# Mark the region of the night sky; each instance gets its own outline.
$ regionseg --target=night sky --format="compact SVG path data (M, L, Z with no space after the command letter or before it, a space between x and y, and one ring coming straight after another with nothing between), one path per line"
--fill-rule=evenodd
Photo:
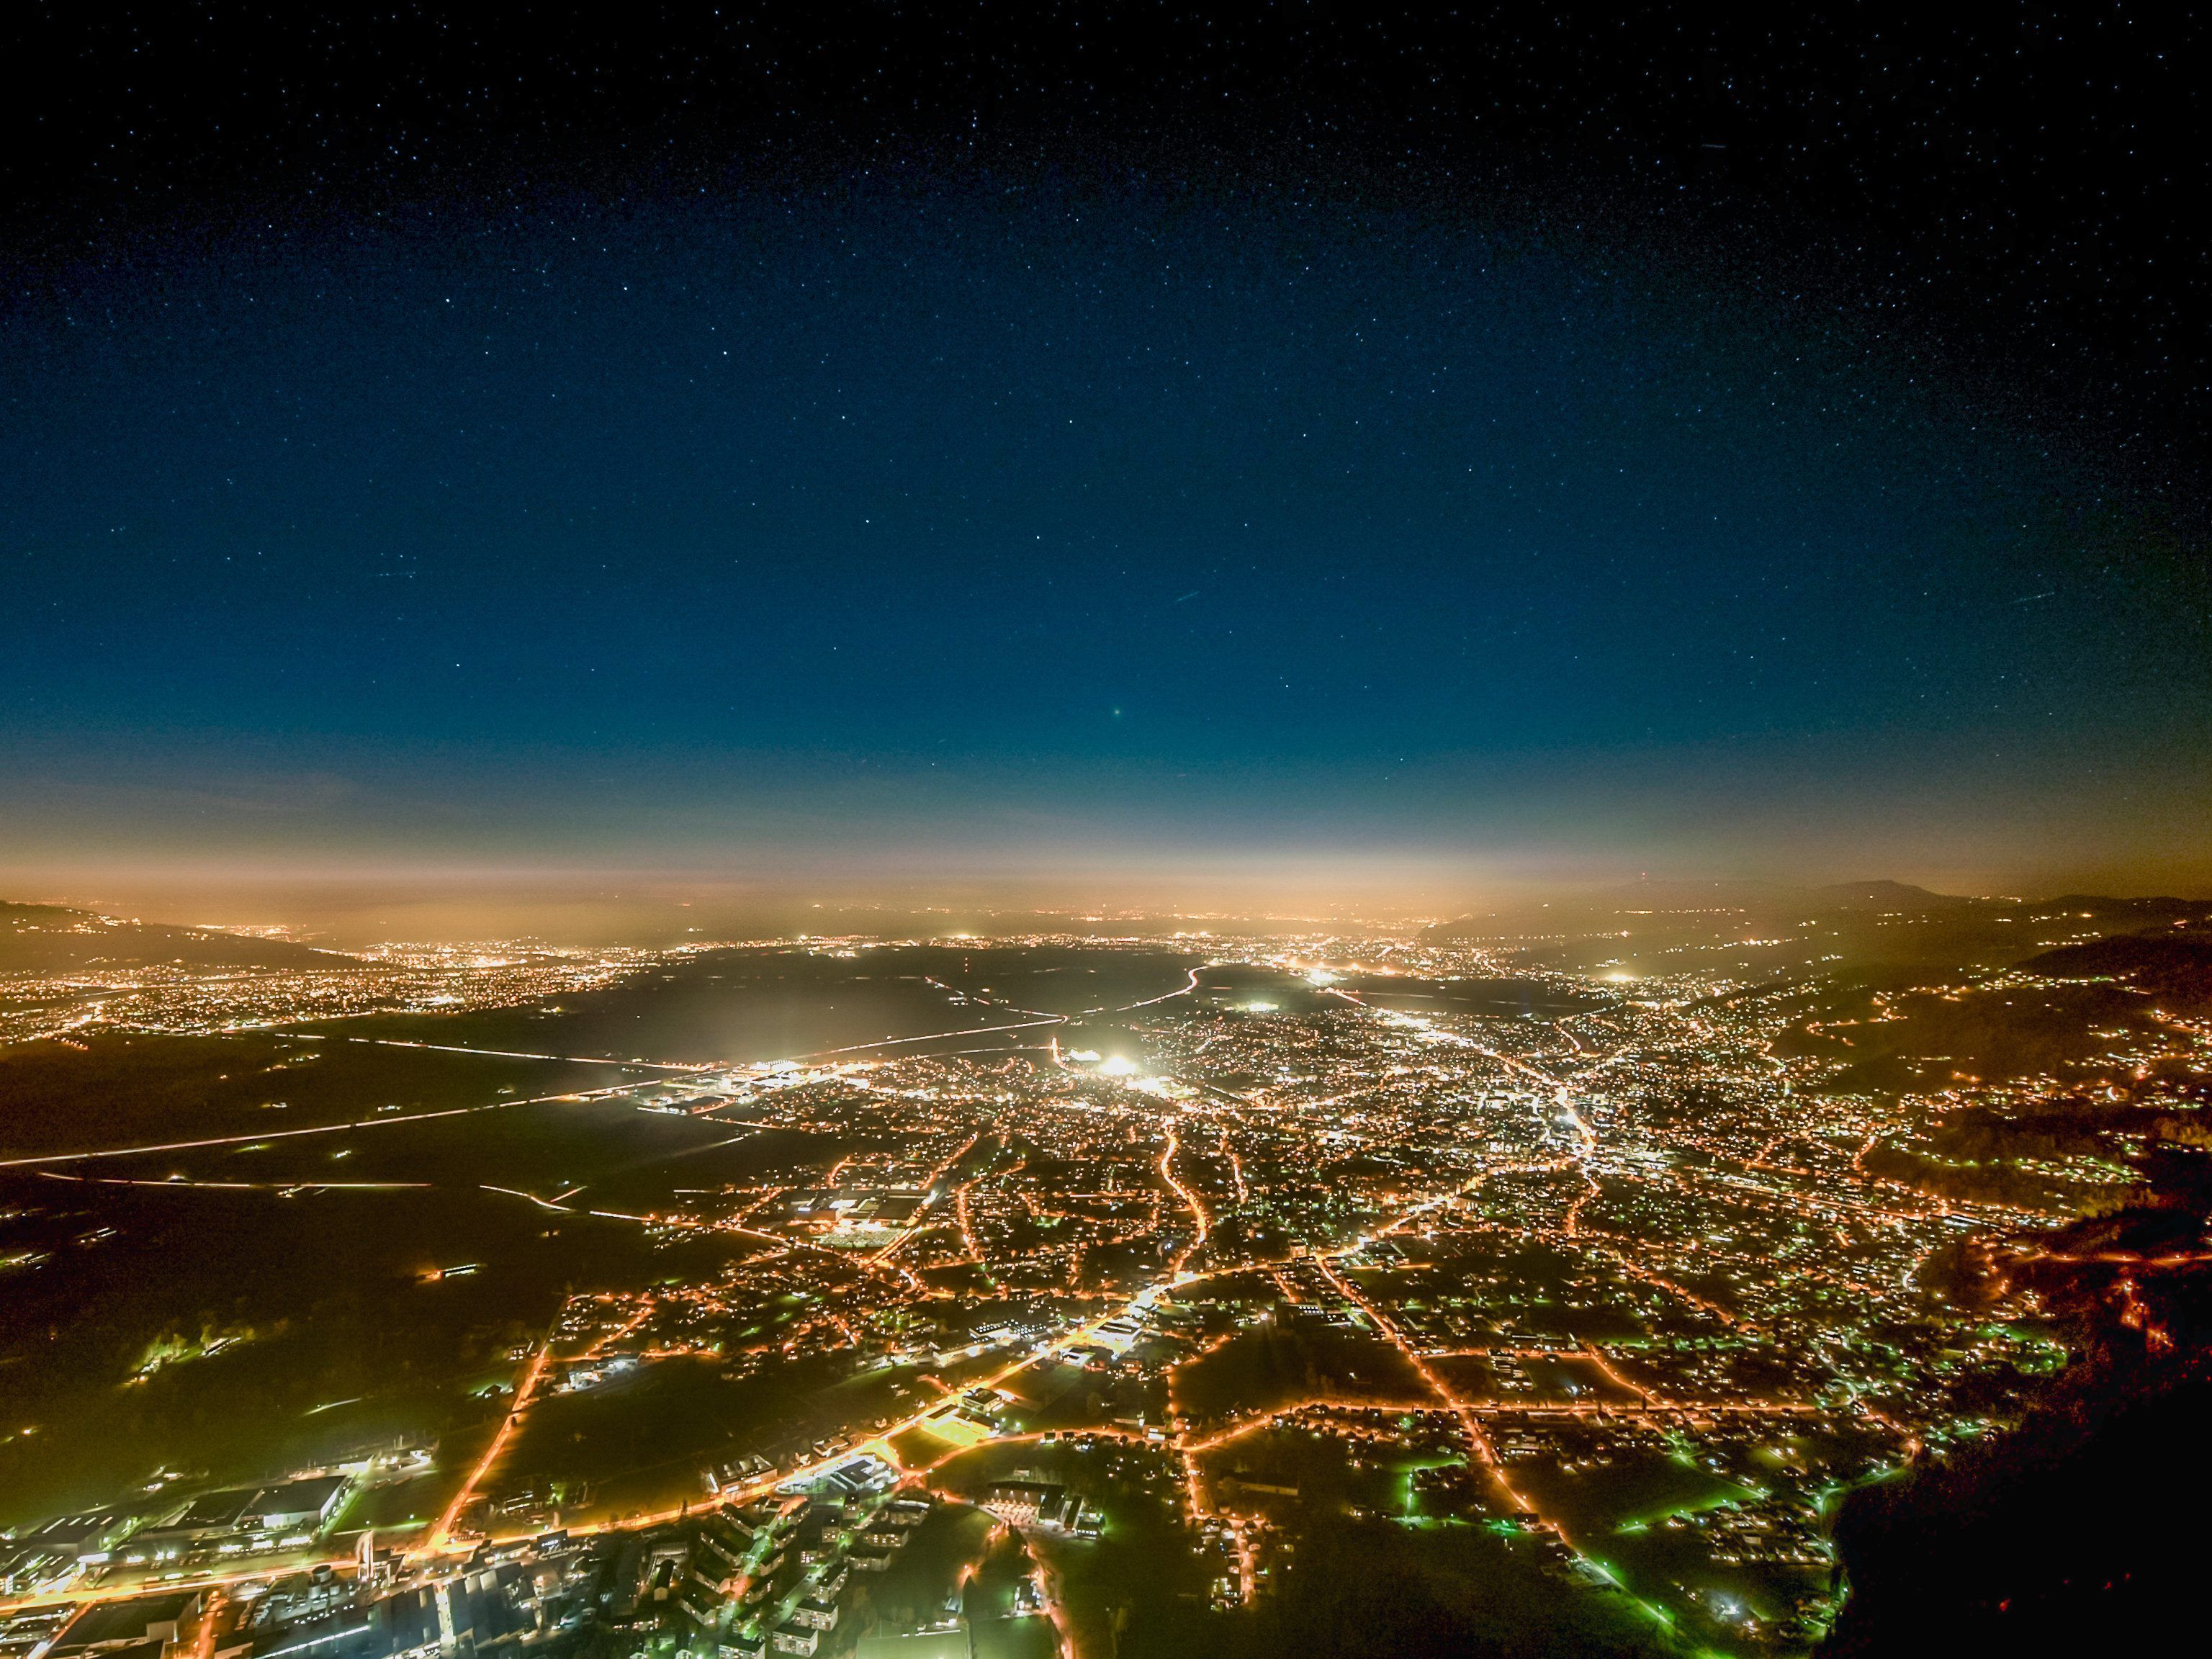
M1859 9L1741 35L1680 13L1468 11L1445 21L1323 6L629 9L619 26L553 11L498 26L447 10L37 9L8 26L0 410L0 862L32 887L162 868L664 870L847 882L1205 880L1227 872L1418 872L1418 884L1663 871L2206 890L2212 882L2212 642L2203 543L2207 331L2201 31L2109 8L2014 12L1976 34Z

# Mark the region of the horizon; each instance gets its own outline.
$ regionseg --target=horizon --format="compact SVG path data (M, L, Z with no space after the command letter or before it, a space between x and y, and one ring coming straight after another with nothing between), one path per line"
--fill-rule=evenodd
M340 951L404 940L451 944L531 940L571 948L739 944L772 939L1008 939L1059 933L1093 937L1256 937L1356 928L1385 938L1489 917L1516 927L1540 923L1546 912L1583 924L1605 915L1653 915L1636 902L1655 902L1658 915L1695 911L1700 900L1747 914L1798 901L1831 905L1875 890L1892 890L1899 901L2033 905L2068 898L2197 901L2206 895L2164 891L2125 892L2080 885L1963 891L1884 877L1796 881L1771 878L1674 878L1650 872L1442 890L1430 904L1375 899L1334 903L1158 902L1132 892L1071 902L1059 884L1041 881L1024 891L956 889L863 895L816 887L672 879L665 872L571 873L552 883L541 872L453 871L435 880L326 878L310 882L264 876L251 884L164 882L89 890L0 890L0 906L52 907L136 924L282 937Z

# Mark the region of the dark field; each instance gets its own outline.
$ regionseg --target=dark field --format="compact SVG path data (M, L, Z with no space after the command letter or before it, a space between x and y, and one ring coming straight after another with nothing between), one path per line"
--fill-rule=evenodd
M85 1188L16 1176L0 1192L9 1211L5 1249L47 1251L39 1267L0 1276L0 1410L16 1431L0 1442L0 1522L13 1523L113 1498L162 1467L221 1481L341 1456L392 1438L466 1440L488 1430L498 1409L469 1397L469 1389L511 1377L514 1349L540 1338L570 1286L641 1287L679 1267L711 1273L727 1243L653 1245L635 1224L583 1215L557 1217L501 1195L466 1188L300 1194L142 1188ZM427 1270L464 1264L475 1272L426 1284Z
M1401 1354L1380 1339L1365 1333L1328 1327L1317 1319L1283 1316L1246 1332L1177 1373L1175 1404L1200 1422L1226 1420L1261 1412L1279 1411L1302 1401L1323 1400L1362 1405L1422 1403L1428 1398L1425 1387Z
M645 972L605 990L563 995L552 1005L449 1016L396 1018L355 1023L353 1034L540 1054L717 1064L821 1057L846 1048L941 1033L973 1032L969 1041L987 1047L1021 1040L1015 1032L993 1032L1050 1015L1108 1010L1182 988L1194 958L1165 952L916 946L881 946L842 957L793 950L741 949L708 951Z
M219 1036L110 1036L95 1037L83 1048L46 1042L0 1051L0 1158L19 1158L116 1146L241 1135L272 1135L301 1128L453 1109L608 1085L653 1074L500 1056L449 1054L347 1040L360 1034L356 1024L331 1024L312 1038L266 1032Z

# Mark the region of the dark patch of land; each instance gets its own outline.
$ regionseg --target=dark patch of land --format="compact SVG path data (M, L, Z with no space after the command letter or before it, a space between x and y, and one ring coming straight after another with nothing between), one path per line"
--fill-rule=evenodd
M26 1157L213 1137L252 1134L441 1110L645 1079L651 1075L502 1056L459 1054L351 1041L349 1022L320 1040L266 1031L217 1036L103 1035L78 1046L36 1042L0 1051L0 1157Z
M639 1289L675 1271L712 1275L741 1245L727 1240L659 1246L635 1223L549 1212L498 1194L452 1189L305 1193L81 1186L20 1175L0 1182L0 1258L27 1251L35 1263L0 1273L0 1411L11 1426L36 1425L0 1442L0 1525L112 1499L161 1465L241 1480L339 1456L398 1436L419 1442L465 1440L496 1419L494 1407L466 1391L512 1376L514 1349L541 1338L569 1289ZM433 1280L433 1270L459 1267L471 1271Z
M1282 1409L1303 1401L1330 1401L1357 1404L1423 1404L1431 1397L1420 1378L1396 1350L1369 1333L1334 1326L1316 1316L1283 1313L1237 1335L1230 1342L1176 1373L1175 1405L1202 1423Z
M2055 980L2109 979L2123 981L2136 993L2158 1000L2172 1012L2198 1012L2212 1008L2212 935L2168 933L2111 938L2052 951L2021 963L2021 971Z
M600 990L566 993L550 1003L450 1015L388 1017L355 1023L356 1034L529 1053L712 1064L799 1058L892 1040L910 1044L893 1052L931 1052L911 1040L945 1032L982 1032L1161 995L1185 985L1194 958L1177 953L980 946L971 949L939 945L883 946L839 957L803 950L744 947L706 951L652 966ZM1035 1035L1010 1031L954 1038L962 1048L1042 1041Z

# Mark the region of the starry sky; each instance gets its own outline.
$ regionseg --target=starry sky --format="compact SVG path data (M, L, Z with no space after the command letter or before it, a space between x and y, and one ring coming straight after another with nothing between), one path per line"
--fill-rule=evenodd
M1664 871L2206 889L2212 690L2202 513L2203 267L2186 247L2205 167L2196 131L2197 43L2102 12L2021 14L1976 37L1806 19L1789 40L1702 33L1673 13L1434 21L1310 7L772 9L492 32L450 11L38 15L20 27L14 90L0 343L0 859L19 887L89 891L119 871L654 870L844 884L1118 883L1188 900L1225 882L1418 889Z

